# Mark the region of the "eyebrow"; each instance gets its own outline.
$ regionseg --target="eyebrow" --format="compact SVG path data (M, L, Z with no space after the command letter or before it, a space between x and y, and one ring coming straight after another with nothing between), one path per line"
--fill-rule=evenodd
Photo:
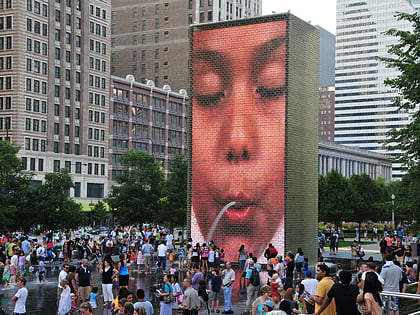
M257 50L255 56L255 61L253 67L253 77L257 77L258 74L262 67L267 63L270 58L283 43L285 43L285 37L277 37L265 43L259 48Z
M193 58L193 63L199 61L203 61L209 63L214 70L221 76L224 84L228 83L228 75L230 67L228 60L229 59L227 55L223 53L217 51L209 50L199 50L194 53Z

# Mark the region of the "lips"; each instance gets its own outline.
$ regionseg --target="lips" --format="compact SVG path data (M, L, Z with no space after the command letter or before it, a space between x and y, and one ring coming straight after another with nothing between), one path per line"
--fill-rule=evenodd
M231 201L235 201L235 205L231 206L226 212L223 218L228 221L227 224L243 224L249 221L252 215L260 205L260 202L253 199L251 197L244 194L233 194L220 199L218 203L222 208Z

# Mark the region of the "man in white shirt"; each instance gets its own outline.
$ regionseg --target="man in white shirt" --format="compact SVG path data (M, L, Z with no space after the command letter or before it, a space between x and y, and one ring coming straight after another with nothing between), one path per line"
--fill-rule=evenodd
M16 293L11 299L16 302L15 304L14 311L13 315L18 315L25 314L26 312L26 302L28 294L28 291L26 287L26 280L24 277L20 276L17 280L17 285L19 286L19 290Z
M158 262L160 262L163 269L164 270L166 270L166 254L168 249L165 241L161 241L163 242L157 247L158 257Z
M57 306L60 300L61 294L63 290L63 288L60 284L62 280L66 279L67 275L68 275L69 265L70 264L64 264L62 267L62 269L59 274L58 280L57 297Z
M173 245L173 241L174 237L170 231L166 237L165 236L166 243L166 247L167 245L168 250L172 250L174 248Z

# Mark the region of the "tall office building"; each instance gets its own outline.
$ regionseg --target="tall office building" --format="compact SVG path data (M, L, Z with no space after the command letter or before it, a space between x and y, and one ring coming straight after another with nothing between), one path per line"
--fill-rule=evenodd
M217 0L155 0L151 1L139 0L112 0L112 74L117 76L124 77L128 74L135 75L136 81L144 83L148 80L153 80L156 86L162 86L168 83L174 91L188 88L188 29L190 24L194 24L236 19L261 15L262 5L262 0L243 0L239 1Z
M110 32L111 0L36 0L16 1L0 1L0 138L9 140L21 148L18 154L24 162L25 168L35 173L34 180L39 182L43 180L45 173L57 171L62 168L67 168L72 176L76 187L69 193L79 201L101 199L107 190L108 144L106 140L108 136L110 60Z
M398 92L383 84L385 79L394 77L399 74L395 69L386 67L384 63L378 60L378 57L386 56L389 45L396 43L396 38L383 34L387 29L394 28L405 30L410 29L410 25L404 21L398 21L394 16L396 12L414 13L414 1L406 0L337 0L336 68L335 83L335 143L383 153L387 152L384 141L387 137L387 132L393 128L403 128L409 121L411 113L399 111L391 102ZM393 163L393 178L398 179L404 175L404 169L401 164ZM401 152L393 152L389 154L397 155Z

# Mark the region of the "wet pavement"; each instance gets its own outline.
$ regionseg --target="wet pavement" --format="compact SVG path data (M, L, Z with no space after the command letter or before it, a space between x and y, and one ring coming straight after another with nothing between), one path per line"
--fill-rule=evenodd
M36 272L26 274L27 281L27 286L29 293L27 301L27 315L33 315L37 314L48 315L52 315L56 314L56 294L57 290L58 276L62 263L54 262L52 267L49 267L46 276L47 282L43 284L39 283ZM155 308L155 314L159 314L159 302L153 293L160 286L156 282L155 275L138 274L136 268L129 279L129 290L134 293L141 288L145 291L146 300L151 301ZM245 279L240 277L241 272L236 270L236 280L233 286L232 302L234 307L235 314L241 314L245 307L246 297L246 292ZM342 263L345 269L355 269L358 260L350 260L351 256L348 248L340 248L338 255L329 255L329 251L324 252L325 261L333 265L338 262ZM0 287L0 306L4 309L7 314L13 314L14 303L9 300L17 291L18 287L11 288L7 290L3 290L3 284ZM111 315L110 309L103 309L102 305L103 299L102 300L101 278L94 263L93 267L95 283L99 288L99 294L98 307L95 311L95 314ZM382 260L376 243L365 247L367 254L366 259L372 255L375 262ZM179 278L181 283L185 276L185 272L179 272ZM262 283L266 283L265 274L261 276ZM221 294L221 311L223 306L223 294ZM114 288L114 297L118 292L118 288ZM314 271L315 267L311 265L310 269ZM76 259L73 264L77 263Z
M62 264L55 262L52 267L49 267L46 276L47 283L39 283L36 271L32 273L27 272L25 276L27 280L28 297L26 305L27 309L27 315L33 315L37 314L48 315L52 315L56 314L56 298L58 279L58 275ZM155 308L155 314L159 314L159 302L152 292L161 287L157 282L154 274L138 274L135 269L130 277L128 289L135 294L138 289L142 288L145 292L145 299L151 301ZM237 280L234 285L234 290L232 300L236 314L240 314L244 310L246 299L246 290L244 280L240 278L240 272L236 271ZM0 305L7 314L13 314L14 303L10 299L18 290L17 286L11 287L5 291L2 284L0 292ZM110 309L101 307L103 302L101 283L101 277L98 273L97 266L92 264L93 268L95 285L99 286L99 292L98 307L93 314L111 315ZM178 272L181 284L183 279L186 275L186 272ZM118 295L118 288L114 288L114 296ZM223 296L221 302L221 311L223 306Z

